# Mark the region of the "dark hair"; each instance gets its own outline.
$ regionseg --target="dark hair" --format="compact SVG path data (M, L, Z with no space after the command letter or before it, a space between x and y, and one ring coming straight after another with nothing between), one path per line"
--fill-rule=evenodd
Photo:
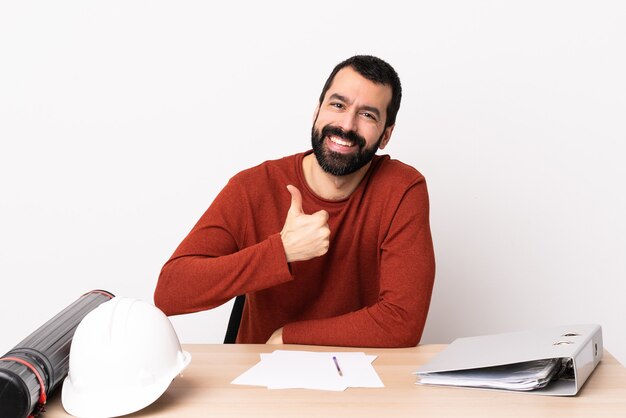
M402 93L401 83L398 75L391 65L379 58L368 55L356 55L340 63L335 67L326 81L320 96L319 101L320 105L323 103L326 93L330 87L337 73L342 69L349 66L365 78L375 83L391 86L392 91L392 98L386 109L387 117L385 124L385 128L395 124L396 116L400 106Z

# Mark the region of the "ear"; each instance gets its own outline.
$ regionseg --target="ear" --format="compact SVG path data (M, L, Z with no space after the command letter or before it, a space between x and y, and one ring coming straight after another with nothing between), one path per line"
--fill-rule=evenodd
M379 146L379 149L384 149L387 145L391 137L395 124L385 128L384 132L383 137Z

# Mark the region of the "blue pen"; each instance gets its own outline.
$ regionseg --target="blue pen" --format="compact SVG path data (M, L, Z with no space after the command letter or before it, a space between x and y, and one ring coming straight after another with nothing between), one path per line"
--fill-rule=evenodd
M335 364L337 370L340 376L344 376L343 375L342 371L338 363L336 356L333 356L333 360Z

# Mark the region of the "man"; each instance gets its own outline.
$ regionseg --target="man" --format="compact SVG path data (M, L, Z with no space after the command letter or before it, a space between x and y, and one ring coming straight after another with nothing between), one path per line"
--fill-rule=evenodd
M385 62L373 56L355 56L337 65L324 86L315 114L312 132L312 151L265 163L242 172L233 177L163 267L155 293L155 302L167 315L189 313L216 307L238 295L247 294L237 340L241 343L285 343L348 346L391 347L415 346L420 340L429 307L435 268L428 213L428 195L424 177L413 168L386 156L374 155L378 149L384 149L390 140L401 98L401 85L395 70Z

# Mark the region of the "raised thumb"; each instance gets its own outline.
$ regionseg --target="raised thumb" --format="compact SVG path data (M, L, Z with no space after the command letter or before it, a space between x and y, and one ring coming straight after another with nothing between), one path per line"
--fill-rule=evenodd
M291 195L291 204L289 209L289 213L296 215L304 214L302 207L302 197L301 193L298 188L292 185L287 185L288 190Z

